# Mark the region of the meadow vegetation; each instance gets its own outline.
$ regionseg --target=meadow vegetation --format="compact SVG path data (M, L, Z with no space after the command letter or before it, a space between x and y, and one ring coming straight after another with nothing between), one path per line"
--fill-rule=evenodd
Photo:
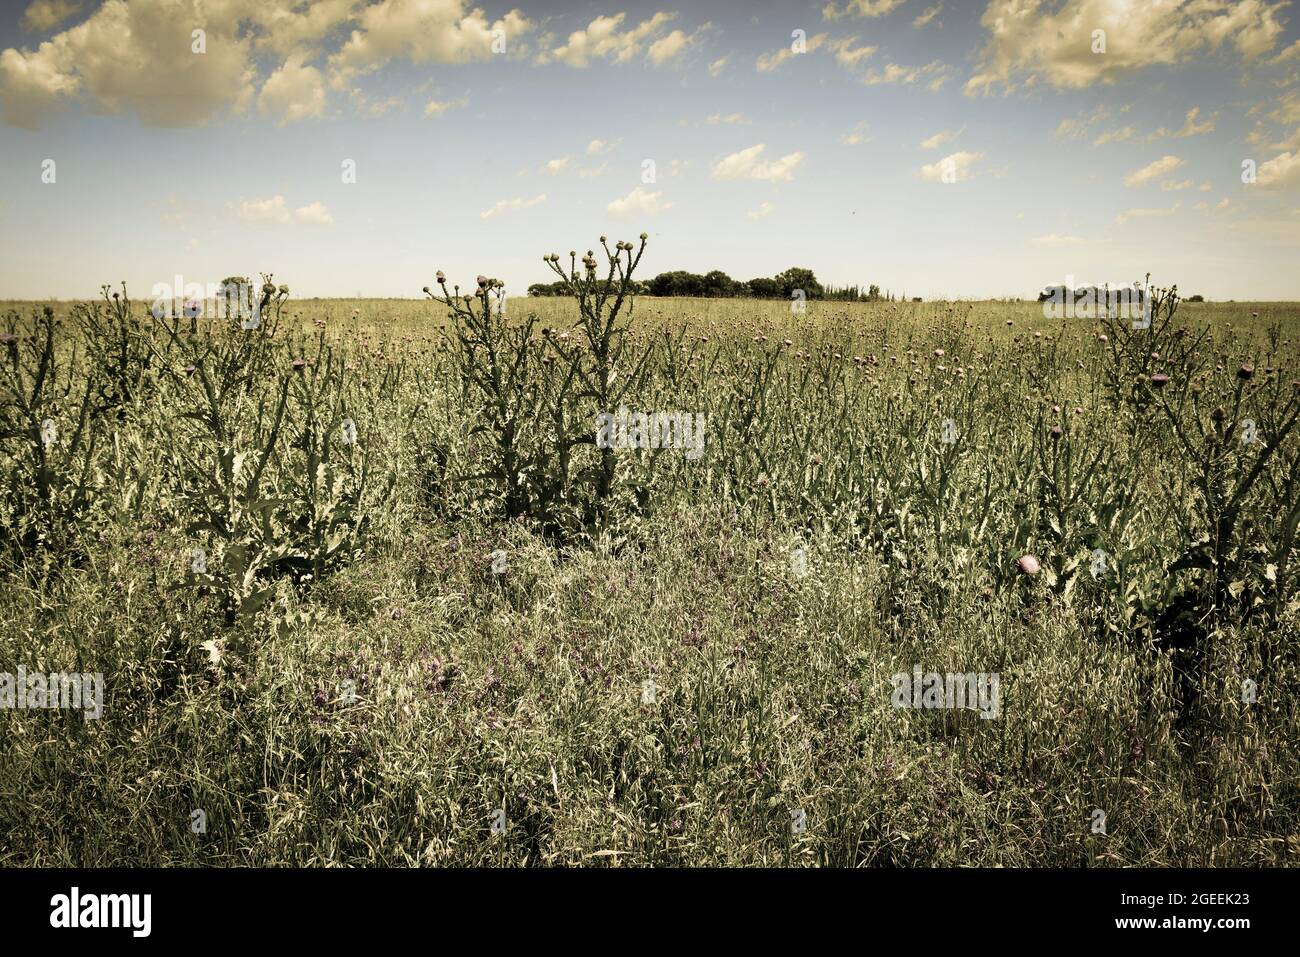
M1053 321L1037 303L809 301L798 313L786 301L631 296L644 241L546 261L567 297L507 297L495 279L430 279L426 300L297 300L267 277L254 328L220 308L155 315L120 287L87 304L8 303L0 337L0 671L103 671L108 695L99 721L73 711L0 710L0 865L1286 865L1300 858L1298 526L1300 522L1300 306L1188 303L1158 289L1150 329L1104 314ZM893 707L890 676L923 670L1000 674L1000 715ZM599 448L595 417L618 408L706 415L702 457L667 448Z

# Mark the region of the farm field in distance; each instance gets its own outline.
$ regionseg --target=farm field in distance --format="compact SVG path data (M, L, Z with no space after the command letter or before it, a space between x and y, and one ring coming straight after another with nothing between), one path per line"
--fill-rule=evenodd
M468 300L295 299L284 286L252 291L256 324L226 300L155 312L146 298L0 303L0 659L43 672L103 672L102 712L0 710L0 865L13 866L331 865L1294 866L1300 859L1300 590L1296 567L1300 493L1300 303L1187 303L1156 289L1148 328L1105 310L1052 319L1037 302L841 302L617 297L588 270L570 298L496 297L493 283L455 275Z

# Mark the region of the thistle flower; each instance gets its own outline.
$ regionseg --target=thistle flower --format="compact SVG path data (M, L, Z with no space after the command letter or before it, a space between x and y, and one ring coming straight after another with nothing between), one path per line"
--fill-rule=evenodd
M301 358L295 358L292 362L292 367L295 372L301 374L306 366L306 361Z
M1243 380L1248 380L1253 377L1254 371L1253 366L1244 363L1239 369L1237 373L1238 377Z
M1169 383L1169 376L1162 373L1157 373L1150 376L1151 385L1157 389L1161 389Z
M1017 569L1023 575L1031 577L1038 574L1041 566L1037 557L1031 554L1027 554L1020 557L1017 561Z

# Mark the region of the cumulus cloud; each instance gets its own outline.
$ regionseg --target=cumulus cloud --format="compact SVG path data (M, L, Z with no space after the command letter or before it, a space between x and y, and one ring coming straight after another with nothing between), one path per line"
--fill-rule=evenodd
M1257 185L1269 189L1289 188L1300 184L1300 151L1283 153L1276 157L1259 165L1257 172Z
M743 113L739 112L734 112L727 114L716 113L706 117L705 121L706 125L751 125L752 121Z
M334 225L334 219L322 202L316 201L306 206L295 209L294 218L296 222L313 225Z
M1106 131L1098 135L1093 141L1093 146L1100 146L1115 142L1123 142L1131 140L1136 134L1136 129L1131 124L1126 126Z
M966 84L968 94L1043 82L1058 88L1077 89L1112 80L1150 65L1176 65L1208 52L1231 51L1248 63L1269 53L1285 28L1279 17L1286 3L1254 0L1233 4L1211 0L1189 3L1131 3L1126 0L1067 0L1063 4L1041 0L990 0L981 21L989 37L976 72ZM1105 30L1105 53L1093 53L1094 30Z
M582 29L571 33L565 44L553 50L540 53L538 63L557 61L582 69L595 60L607 60L617 63L627 62L639 55L646 44L659 37L665 26L676 18L676 13L658 12L630 29L621 29L627 17L625 13L598 17ZM661 56L667 48L661 48Z
M428 102L423 110L425 118L432 118L440 116L449 111L462 108L466 106L468 102L465 98L461 98L454 100L440 101L435 99Z
M1129 174L1124 181L1125 185L1129 187L1138 187L1167 174L1184 165L1185 161L1175 156L1167 155Z
M712 62L709 66L709 72L712 77L718 77L724 70L727 65L729 57L724 56Z
M689 35L679 29L675 29L668 34L651 44L647 53L647 58L654 66L659 66L670 61L692 46L697 44L710 25L706 24L703 28Z
M1200 107L1194 107L1187 112L1183 126L1174 136L1185 137L1210 133L1215 129L1218 113L1214 113L1202 122L1198 122Z
M813 52L819 49L828 39L828 34L822 33L806 38L804 45L804 54L795 53L794 42L773 53L760 55L756 62L756 69L760 72L771 72L777 69L785 62L793 57Z
M620 217L629 216L645 216L654 215L670 208L673 204L662 200L662 192L650 192L642 186L636 186L627 196L610 202L607 207L607 212L612 215Z
M915 18L912 23L913 28L918 29L922 29L934 20L943 10L943 4L942 2L928 8ZM942 26L941 20L937 25Z
M76 0L36 0L26 8L23 18L23 28L29 31L45 33L71 19L79 10L82 4Z
M968 180L971 176L974 163L983 158L984 153L964 151L960 151L931 164L921 166L920 177L923 181L948 183Z
M855 146L869 141L870 138L867 133L869 125L865 122L860 122L855 125L851 131L841 137L841 142L846 145Z
M546 202L547 198L546 194L541 194L531 199L517 198L498 201L494 206L480 213L480 217L485 220L492 218L506 212L521 209L531 208Z
M320 71L312 66L304 66L302 55L293 55L270 76L263 86L258 98L258 108L262 114L276 117L280 125L312 117L319 117L324 113L326 98L325 85Z
M590 156L601 155L609 152L615 148L622 140L602 140L597 138L591 140L586 149L586 155Z
M318 201L291 211L283 195L277 195L268 199L248 200L241 199L237 208L237 214L241 220L252 223L286 224L292 222L313 225L332 225L335 221L324 205Z
M569 166L572 158L568 156L564 156L549 161L541 168L540 172L549 175L557 175L566 170Z
M0 53L0 98L3 102L5 122L31 130L39 129L51 112L74 99L84 100L96 113L135 113L146 125L167 127L200 126L224 109L243 110L252 99L254 71L250 59L250 41L235 33L240 17L218 19L207 18L202 0L136 0L106 3L84 22L57 34L34 50L9 48ZM205 54L192 53L194 24L208 22Z
M748 212L747 217L752 220L759 220L771 214L775 209L774 205L770 202L764 201L755 209Z
M349 37L329 62L335 73L332 83L336 88L345 89L354 75L371 73L394 59L404 59L412 63L458 64L486 60L495 55L494 44L503 45L505 50L533 29L533 23L517 8L491 22L481 9L468 9L465 0L384 0L363 8Z
M884 16L901 6L907 0L850 0L842 7L838 7L833 3L828 3L823 7L822 14L825 20L837 20L844 17L853 17L876 18Z
M791 180L795 169L800 165L805 155L801 152L790 153L770 163L761 159L766 145L761 143L741 151L729 155L715 163L711 170L712 178L720 180L749 179L775 182Z
M919 144L920 148L928 150L936 148L954 139L960 132L960 130L949 130L945 131L941 131L924 140Z

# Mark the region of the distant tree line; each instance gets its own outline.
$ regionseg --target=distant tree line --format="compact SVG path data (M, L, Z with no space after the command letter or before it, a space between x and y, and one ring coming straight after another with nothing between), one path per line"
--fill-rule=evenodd
M882 293L878 285L870 284L865 291L858 285L840 287L824 286L809 268L791 267L772 277L762 277L743 281L735 280L720 270L699 274L681 270L664 272L647 281L634 283L636 293L660 297L792 299L796 297L795 290L802 290L803 298L811 300L858 301L896 301L892 293ZM536 283L528 287L529 296L559 296L568 295L562 282Z

